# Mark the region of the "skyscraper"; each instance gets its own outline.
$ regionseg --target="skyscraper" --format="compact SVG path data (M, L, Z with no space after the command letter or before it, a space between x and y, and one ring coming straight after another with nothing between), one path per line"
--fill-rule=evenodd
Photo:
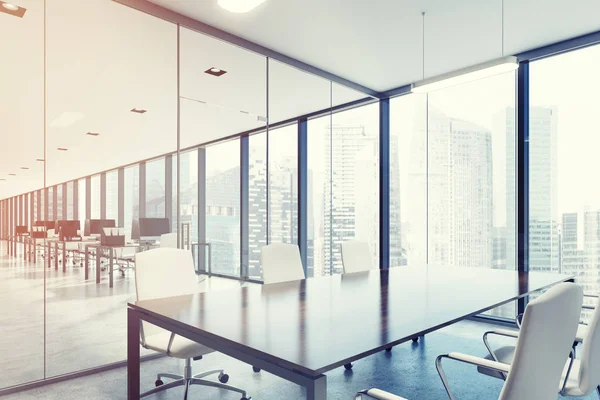
M492 264L492 225L493 225L491 132L486 129L469 122L448 117L435 108L429 110L429 174L428 178L429 188L429 263L437 265L490 268Z

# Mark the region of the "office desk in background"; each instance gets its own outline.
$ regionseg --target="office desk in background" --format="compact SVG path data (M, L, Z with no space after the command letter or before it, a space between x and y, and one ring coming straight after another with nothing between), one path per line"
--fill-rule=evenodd
M96 284L100 283L101 272L100 263L101 258L109 258L109 264L108 268L109 274L109 287L112 288L114 279L113 278L114 273L113 268L115 257L115 249L135 248L137 253L139 250L143 251L153 247L147 244L129 244L114 246L101 245L100 243L96 242L96 243L85 244L84 256L85 280L89 278L89 249L95 249L96 267Z
M476 315L561 282L572 280L570 276L555 274L530 272L528 277L515 271L472 268L423 267L401 267L276 284L251 286L228 290L137 302L128 304L128 400L138 400L140 392L139 360L140 356L140 320L144 320L304 387L308 400L323 400L327 398L327 380L324 373L377 352L439 329L471 316Z

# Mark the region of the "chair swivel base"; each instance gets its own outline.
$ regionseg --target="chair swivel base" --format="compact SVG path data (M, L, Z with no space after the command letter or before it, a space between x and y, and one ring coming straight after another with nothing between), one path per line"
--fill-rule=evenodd
M161 373L157 375L157 379L155 383L156 388L141 394L140 398L144 397L170 389L181 386L185 386L184 400L187 400L190 386L197 385L212 387L223 389L239 393L242 395L241 400L251 400L251 397L247 397L246 391L225 384L229 381L229 376L222 370L211 370L187 378L181 375L170 374L166 373ZM200 379L213 374L219 374L218 377L220 383L202 379ZM166 384L163 382L162 378L166 378L173 379L173 381Z

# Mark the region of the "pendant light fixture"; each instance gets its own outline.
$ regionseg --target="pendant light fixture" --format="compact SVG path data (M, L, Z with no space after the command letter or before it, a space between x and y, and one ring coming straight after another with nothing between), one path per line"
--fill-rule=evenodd
M424 79L413 84L411 90L414 93L424 93L449 87L500 74L516 70L519 66L517 57L511 56L504 56L504 1L502 0L502 4L501 21L502 19L501 48L502 55L500 58L457 70L430 78ZM423 38L423 55L425 43ZM423 12L423 27L425 22ZM424 55L423 57L423 65L424 63Z

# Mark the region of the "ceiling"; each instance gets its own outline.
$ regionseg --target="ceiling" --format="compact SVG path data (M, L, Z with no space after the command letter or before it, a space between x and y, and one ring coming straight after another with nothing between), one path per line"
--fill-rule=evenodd
M421 79L423 74L422 18L421 12L425 11L425 77L432 76L499 57L502 53L502 0L383 0L361 1L333 0L267 0L249 13L236 14L225 11L217 5L217 0L151 0L152 2L198 20L377 91L385 91ZM504 0L504 51L507 56L600 29L600 2L596 0L579 0L575 3L568 0Z
M47 0L46 59L44 55L44 4L39 0L12 0L28 10L23 19L0 13L0 36L12 39L0 41L3 62L0 66L0 135L6 145L0 146L0 180L0 199L48 186L174 151L177 147L177 26L110 0ZM498 57L501 53L501 1L393 0L358 1L326 0L268 0L248 14L233 14L220 9L214 0L153 0L156 3L380 92L418 80L422 75L422 10L426 10L425 31L425 77ZM264 117L276 122L365 97L363 94L271 59L268 70L266 57L184 28L180 32L181 148L194 146L264 125ZM600 2L580 0L576 7L564 0L504 0L504 53L512 54L600 29ZM203 73L212 66L228 71L218 78ZM47 92L44 98L44 59L46 63ZM144 115L130 112L133 107L148 110ZM100 136L87 136L86 132L98 132Z
M172 152L177 149L177 29L175 25L108 0L46 0L46 115L44 119L44 57L43 2L36 0L13 0L16 4L28 9L23 20L0 12L0 35L14 39L0 41L3 58L12 62L0 64L0 104L2 112L0 134L9 145L0 147L0 180L0 199L59 183ZM187 29L182 29L180 50L181 108L181 148L202 144L265 125L265 117L272 123L366 97L360 93L270 59L267 79L267 58ZM204 73L211 66L228 71L219 78ZM131 113L133 108L148 110L145 114ZM35 159L45 159L45 182L44 163ZM100 133L89 137L88 132Z

